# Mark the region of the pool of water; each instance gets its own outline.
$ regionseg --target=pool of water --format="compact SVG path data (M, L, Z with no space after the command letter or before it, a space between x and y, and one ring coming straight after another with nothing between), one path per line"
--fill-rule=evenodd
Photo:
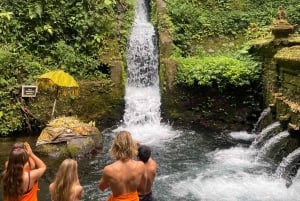
M273 175L276 164L271 163L264 161L257 161L256 158L258 151L245 144L237 143L228 135L215 132L203 129L193 129L164 127L164 129L155 129L147 135L138 135L133 131L134 138L139 141L152 147L152 155L158 164L158 169L157 176L154 183L153 190L155 201L268 201L294 201L299 200L300 194L300 188L299 179L296 177L291 187L287 188L284 180L277 178ZM98 188L97 183L101 176L101 169L107 164L112 162L109 153L109 147L114 135L118 129L108 129L103 132L104 138L104 148L98 155L92 158L79 159L79 173L80 181L84 189L83 201L91 201L98 200L102 201L106 200L110 193L110 191L101 192ZM59 165L61 160L48 157L42 157L48 168L45 174L39 181L40 186L39 199L45 201L50 201L50 196L48 190L48 186L52 180ZM7 158L8 151L15 141L28 141L33 145L37 137L24 137L22 138L9 138L0 140L1 148L1 171L3 170L4 162Z

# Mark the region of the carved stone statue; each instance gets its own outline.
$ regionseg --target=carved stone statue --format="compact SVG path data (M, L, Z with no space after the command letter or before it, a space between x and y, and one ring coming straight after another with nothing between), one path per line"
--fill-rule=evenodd
M273 22L273 26L271 28L272 32L276 39L277 38L285 38L289 36L293 31L294 27L288 23L287 18L286 12L285 11L283 7L284 6L279 6L276 16L276 20Z
M280 20L287 20L286 13L283 7L284 6L279 6L277 14L277 19Z

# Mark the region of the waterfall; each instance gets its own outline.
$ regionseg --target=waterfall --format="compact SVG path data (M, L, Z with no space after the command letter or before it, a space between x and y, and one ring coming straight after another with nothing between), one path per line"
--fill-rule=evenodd
M252 133L254 133L258 132L259 128L261 123L267 115L271 112L271 108L269 107L267 108L265 108L261 114L258 120L254 125L253 130L252 128Z
M152 24L150 23L148 11L145 1L141 0L137 0L137 4L135 12L135 18L128 43L127 50L127 80L125 90L125 110L123 118L123 125L114 131L123 130L129 130L133 135L136 140L147 143L154 143L152 144L160 143L162 138L164 139L174 135L174 133L169 126L161 124L161 112L160 114L161 98L159 84L159 64L157 38L156 32Z
M278 167L276 171L276 175L279 177L289 177L288 175L292 169L295 165L299 165L300 159L300 147L299 147L282 160L282 161Z
M252 144L251 146L257 147L262 145L263 143L274 135L276 134L277 129L280 129L280 122L276 121L278 122L275 122L263 129L255 140Z
M287 130L286 130L282 132L281 132L268 140L264 145L259 151L257 158L258 159L260 159L267 155L273 147L283 139L284 139L289 136L289 134Z
M137 1L138 3L135 15L135 19L128 45L127 54L127 81L125 97L125 104L124 124L128 126L151 123L152 124L160 124L161 119L160 114L160 94L159 87L158 64L158 52L155 29L149 21L147 13L147 8L144 1Z

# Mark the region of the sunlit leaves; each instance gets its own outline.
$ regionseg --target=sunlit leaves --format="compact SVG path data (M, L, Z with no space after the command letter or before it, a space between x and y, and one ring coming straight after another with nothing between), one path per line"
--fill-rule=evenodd
M47 24L45 25L44 26L44 30L46 31L51 35L53 35L53 30L51 25Z
M42 14L42 8L41 4L35 3L37 4L30 5L29 8L29 18L32 19L37 17L41 18Z
M11 12L0 12L0 18L7 18L5 19L10 20L12 15L14 14Z
M211 86L215 83L218 88L223 88L227 86L234 86L236 87L249 85L254 82L258 80L260 72L260 67L259 63L246 56L226 55L220 55L216 56L206 56L199 58L194 57L188 58L176 58L179 65L178 71L176 79L176 83L191 86Z

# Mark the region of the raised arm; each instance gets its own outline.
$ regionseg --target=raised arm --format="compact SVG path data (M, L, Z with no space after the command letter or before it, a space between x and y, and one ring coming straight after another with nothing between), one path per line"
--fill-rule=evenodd
M36 169L31 170L30 173L30 180L34 182L35 181L39 179L44 173L46 170L46 166L44 162L37 156L33 153L31 148L29 144L26 145L26 150L28 154L28 155L32 160L34 163L36 167Z

